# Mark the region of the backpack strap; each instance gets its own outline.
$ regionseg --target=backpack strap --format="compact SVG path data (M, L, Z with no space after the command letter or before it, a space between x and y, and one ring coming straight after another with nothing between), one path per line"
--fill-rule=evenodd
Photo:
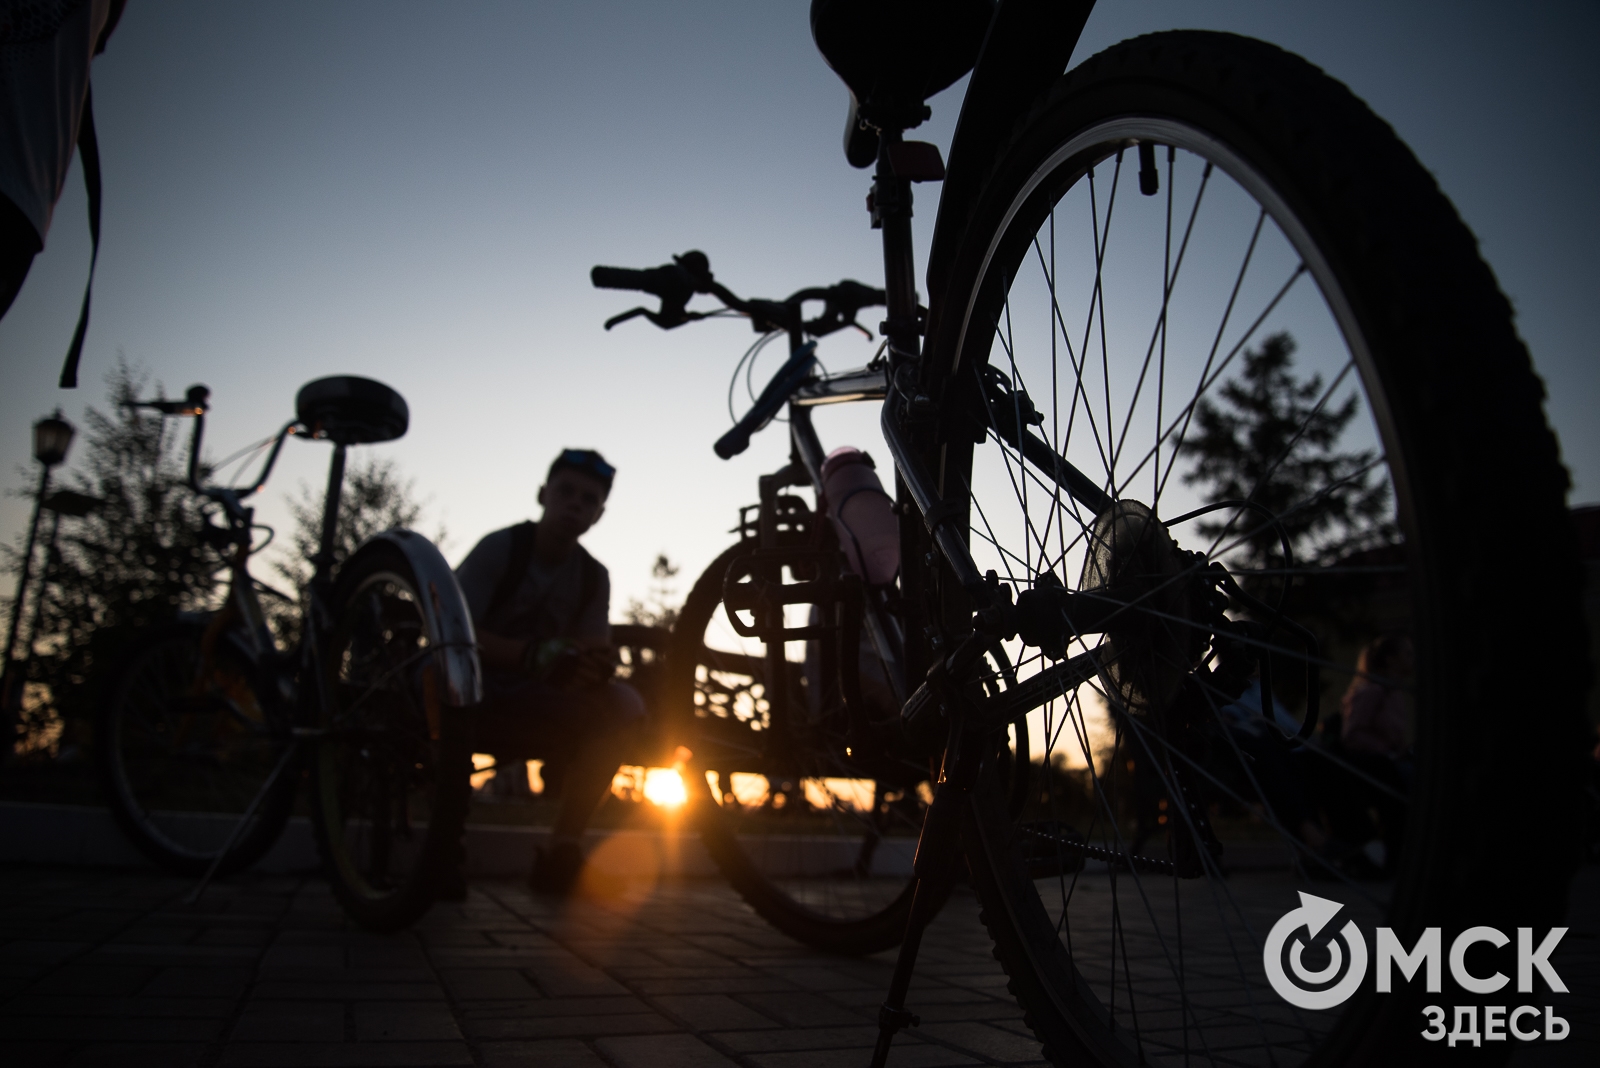
M487 627L508 607L525 578L535 552L537 523L525 520L511 528L511 544L506 567L499 577L488 608L483 617L483 622Z
M506 567L498 580L488 608L483 617L484 625L492 629L493 623L510 605L527 574L535 553L537 524L532 521L524 521L511 528L511 545ZM568 635L575 630L587 606L598 592L602 571L601 565L581 544L575 548L580 555L581 578L578 602L565 628Z
M567 631L569 635L576 629L588 605L594 598L598 590L601 577L601 565L581 544L576 547L581 556L581 571L580 596L572 617L567 623Z
M78 148L88 199L88 210L92 247L91 262L79 319L63 365L59 386L64 389L76 388L78 367L89 322L92 287L100 242L101 204L102 189L99 154L92 109L92 89L86 88L79 129Z

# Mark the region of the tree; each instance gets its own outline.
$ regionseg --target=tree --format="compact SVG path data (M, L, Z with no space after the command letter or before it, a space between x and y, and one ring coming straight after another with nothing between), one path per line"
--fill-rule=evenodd
M672 581L681 570L664 554L658 554L651 571L653 581L646 602L631 597L623 616L630 624L658 627L670 629L676 623L682 604L676 597L676 588Z
M62 724L69 742L76 739L78 725L90 719L102 695L98 686L137 635L175 618L180 611L208 608L214 604L223 566L217 551L202 544L203 504L186 486L187 423L135 411L124 404L150 392L149 375L120 359L107 378L110 414L89 407L81 464L63 479L63 487L99 498L102 506L85 518L65 520L44 588L40 632L26 637L34 651L27 676L37 700L24 710L24 738L36 738ZM13 567L20 565L20 552L9 550Z
M346 470L335 533L333 553L335 568L373 535L397 527L414 528L421 519L426 506L415 498L415 480L404 479L396 461L373 456L364 463L351 464ZM274 561L273 570L300 594L310 581L321 538L325 500L322 490L302 484L298 499L289 499L288 506L295 523L287 557ZM284 602L276 602L268 609L272 624L284 644L293 644L297 637L299 614ZM441 525L433 540L442 544L447 534Z
M1255 501L1277 515L1300 563L1330 563L1357 551L1394 542L1398 537L1391 510L1390 488L1376 450L1339 451L1344 432L1359 411L1359 397L1353 391L1341 401L1324 400L1325 384L1320 374L1301 381L1291 370L1296 344L1288 333L1276 333L1245 354L1243 369L1219 388L1220 404L1203 398L1194 415L1198 433L1182 443L1182 453L1195 462L1183 481L1204 487L1207 503L1237 498ZM1253 513L1222 514L1197 524L1202 534L1233 548L1230 554L1243 567L1282 567L1278 529Z

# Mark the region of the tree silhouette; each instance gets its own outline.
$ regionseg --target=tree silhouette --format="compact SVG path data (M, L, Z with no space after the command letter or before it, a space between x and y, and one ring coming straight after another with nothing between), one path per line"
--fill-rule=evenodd
M1276 514L1294 549L1297 563L1329 563L1360 550L1397 540L1390 504L1390 490L1378 450L1339 451L1344 432L1359 411L1360 400L1354 390L1336 402L1317 373L1302 381L1292 370L1295 342L1288 333L1276 333L1245 354L1242 370L1218 389L1218 401L1203 399L1196 408L1196 433L1182 444L1182 454L1193 461L1184 483L1203 487L1207 503L1231 499L1250 499ZM1225 511L1196 525L1242 568L1270 568L1283 566L1278 530L1251 511L1235 515Z
M422 518L426 506L416 498L414 480L404 478L396 461L374 457L347 466L342 490L334 543L335 568L373 535L395 528L414 528ZM301 595L314 572L313 559L320 545L325 499L322 485L314 488L302 482L298 499L288 499L288 506L295 523L287 556L274 562L273 571ZM276 599L268 608L270 621L281 642L292 646L298 638L299 612L290 604ZM444 541L447 533L441 525L433 537L436 544Z
M653 581L646 602L632 597L624 611L624 617L629 624L668 628L674 627L681 608L681 601L676 595L676 587L673 581L681 569L664 554L658 554L651 571Z
M39 633L27 636L34 652L27 671L31 698L24 709L23 748L36 747L60 725L71 743L102 697L99 685L138 634L175 618L180 611L212 607L224 564L215 550L201 544L202 502L186 487L187 422L134 411L123 404L151 392L148 374L120 359L106 379L111 406L109 414L89 407L80 461L63 480L63 487L98 498L104 503L88 516L65 520L47 571ZM11 550L13 566L21 554Z

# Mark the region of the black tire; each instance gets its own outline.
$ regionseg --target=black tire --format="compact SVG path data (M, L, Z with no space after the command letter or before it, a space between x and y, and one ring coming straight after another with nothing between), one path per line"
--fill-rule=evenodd
M1292 323L1328 383L1354 366L1328 410L1354 385L1381 455L1371 477L1390 486L1403 547L1369 549L1363 570L1347 554L1289 572L1288 606L1324 637L1325 714L1337 710L1356 642L1403 623L1415 639L1414 778L1402 800L1405 843L1390 881L1353 882L1362 859L1328 849L1326 866L1310 855L1317 812L1287 828L1238 744L1262 724L1226 719L1195 655L1184 664L1158 634L1196 617L1174 608L1101 653L1131 666L1051 705L1052 727L1105 728L1110 749L1079 742L1092 794L1008 821L1001 789L979 789L966 822L969 858L997 955L1048 1057L1056 1063L1414 1063L1442 1056L1443 1043L1424 1043L1421 982L1379 996L1369 982L1337 1011L1300 1013L1266 984L1260 939L1302 890L1343 899L1365 932L1390 925L1409 947L1424 927L1548 927L1559 922L1577 845L1557 814L1576 812L1584 743L1582 581L1564 511L1565 473L1541 409L1542 389L1475 240L1408 148L1347 89L1301 59L1258 41L1207 32L1168 32L1121 43L1065 74L1013 133L986 181L928 335L929 392L940 401L946 501L970 495L974 556L1026 590L1048 572L1077 585L1081 540L1096 521L1045 488L1024 501L994 473L1004 467L1020 486L1049 487L1052 477L1003 443L979 373L997 367L1005 390L1024 390L1044 419L1037 432L1100 485L1171 517L1197 503L1155 476L1184 434L1174 414L1202 394L1216 410L1229 355ZM1146 854L1202 869L1194 881L1142 871L1128 859L1030 878L1024 847L1050 819L1127 858L1141 761L1173 802ZM1355 782L1331 741L1292 756L1289 796L1325 775ZM1282 694L1306 655L1279 630L1270 643ZM1159 195L1140 196L1140 142L1154 143ZM1180 545L1226 559L1224 546L1173 524ZM1192 853L1203 823L1225 840L1220 861ZM1174 694L1200 693L1210 720L1187 724ZM1040 671L1040 651L1012 645L1022 677ZM1171 665L1137 677L1140 649ZM1251 851L1278 869L1248 872ZM1177 802L1187 784L1199 798L1195 810ZM1236 291L1232 334L1222 312ZM1083 703L1097 687L1105 713ZM1159 463L1139 466L1160 441ZM1269 305L1280 280L1290 295ZM1136 442L1120 454L1119 431Z
M234 836L239 820L281 761L290 743L287 716L258 696L249 663L220 635L207 658L201 655L207 629L200 623L176 623L156 630L127 654L110 688L111 698L100 712L96 728L98 762L108 804L118 825L144 854L167 871L186 876L202 876L228 847L215 873L225 876L254 864L278 840L292 808L298 768L284 766L245 827Z
M830 953L867 954L895 946L903 938L910 904L909 859L920 827L929 777L926 760L904 759L866 769L845 757L843 740L812 724L794 723L785 732L790 743L774 751L765 740L775 736L764 694L763 644L734 635L722 610L723 579L731 562L750 548L736 545L722 553L696 581L674 626L663 690L669 732L692 751L685 777L693 814L707 849L726 878L758 914L791 938ZM798 682L801 664L792 664L789 708L804 708L806 697ZM707 772L716 772L718 788L713 794ZM840 853L818 861L819 850Z
M345 912L364 928L382 932L401 930L423 915L433 901L439 873L460 861L460 844L470 797L470 726L465 710L446 706L428 648L441 648L443 637L430 631L419 594L420 586L405 555L395 546L380 542L365 546L340 568L332 602L334 624L324 649L326 707L318 725L326 732L317 745L310 772L316 834L330 884Z

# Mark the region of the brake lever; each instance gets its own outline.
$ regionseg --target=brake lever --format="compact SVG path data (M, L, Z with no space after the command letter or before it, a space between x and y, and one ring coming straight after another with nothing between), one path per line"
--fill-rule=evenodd
M618 324L640 316L650 316L654 319L654 313L643 307L636 307L607 319L604 324L604 329L608 331Z
M686 323L711 317L715 313L699 312L682 312L674 316L664 309L660 312L655 312L643 307L637 307L606 320L605 329L610 330L613 326L630 319L642 316L661 329L672 329Z

